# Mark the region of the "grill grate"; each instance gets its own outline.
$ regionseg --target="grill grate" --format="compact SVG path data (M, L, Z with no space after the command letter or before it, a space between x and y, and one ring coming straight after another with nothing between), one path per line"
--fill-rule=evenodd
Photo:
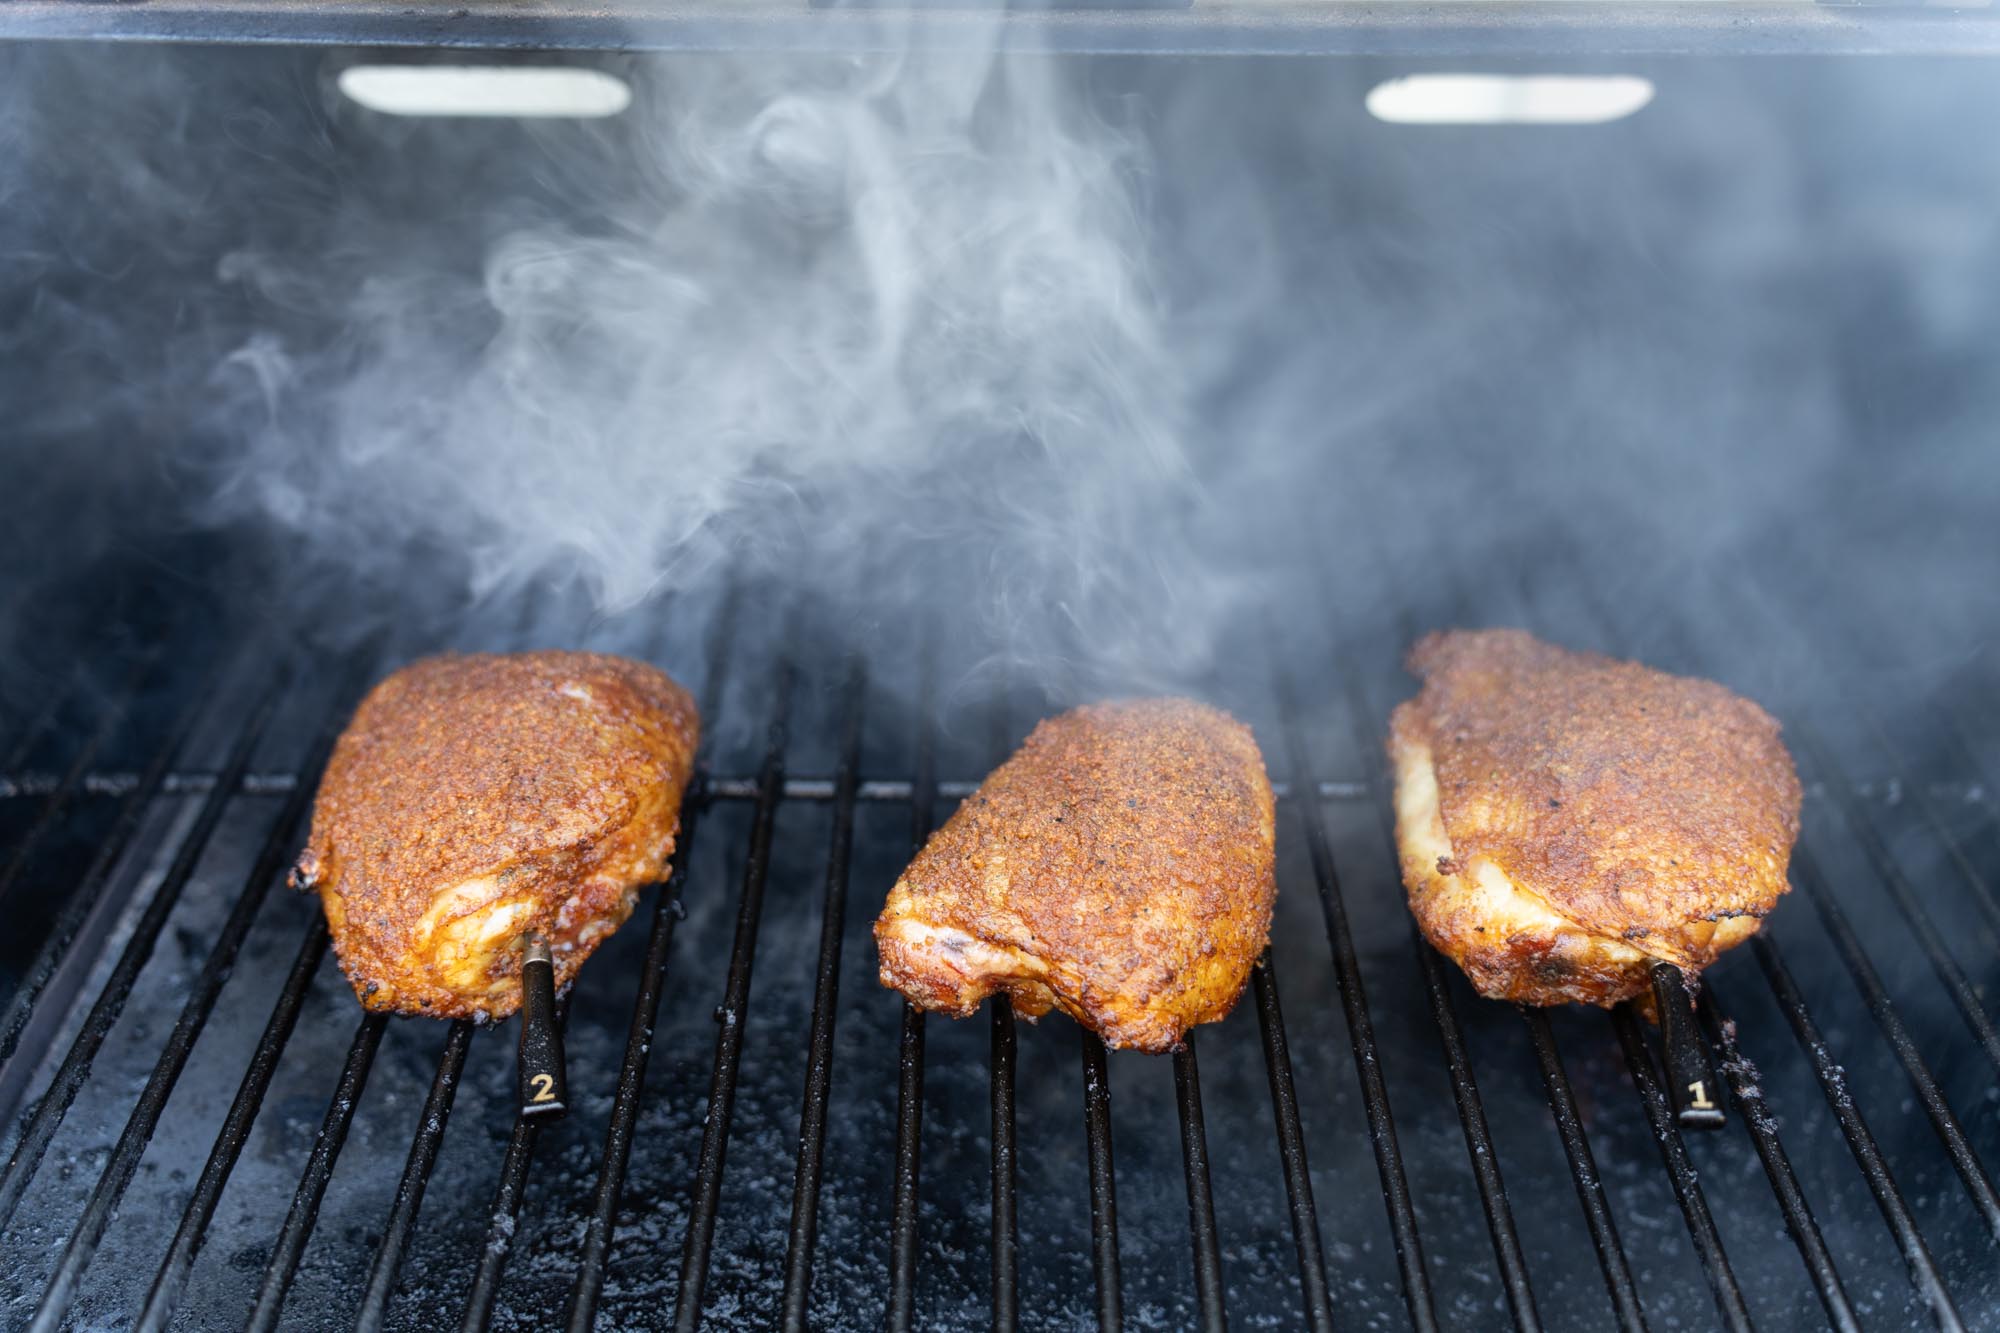
M636 958L621 969L612 947L562 1007L579 1085L607 1085L560 1129L512 1120L489 1086L512 1058L473 1026L355 1021L337 1071L288 1058L304 1022L343 1014L318 911L270 894L298 841L318 770L362 676L324 686L279 675L221 718L233 727L213 768L194 762L214 682L184 701L144 765L123 775L90 767L118 722L115 704L53 785L14 780L6 800L37 802L6 876L39 864L33 843L95 801L117 810L5 1012L0 1094L37 1091L0 1174L0 1222L9 1246L49 1250L9 1294L39 1329L77 1318L157 1329L236 1318L204 1296L205 1246L223 1227L251 1326L541 1323L553 1300L568 1328L621 1324L933 1327L1059 1318L1104 1328L1269 1323L1324 1329L1391 1312L1421 1330L1504 1313L1518 1329L1603 1321L1548 1241L1566 1175L1612 1317L1620 1327L1802 1317L1788 1282L1840 1329L1922 1309L1946 1330L2000 1318L1990 1253L2000 1242L2000 1197L1980 1157L1995 1117L1960 1121L1948 1090L1993 1093L2000 1049L1984 1000L1993 955L1968 968L1882 821L1884 806L1845 770L1811 716L1790 724L1811 790L1786 928L1816 918L1838 967L1793 971L1799 937L1768 931L1717 968L1700 1006L1736 1115L1715 1143L1685 1141L1674 1124L1644 1024L1632 1013L1511 1015L1477 1000L1411 928L1349 913L1388 855L1389 805L1367 682L1349 655L1333 690L1364 772L1328 777L1325 714L1306 707L1283 636L1275 633L1268 754L1281 773L1282 901L1318 901L1325 952L1286 941L1256 974L1243 1014L1163 1063L1109 1056L1095 1037L1019 1031L1009 1005L991 1007L983 1069L954 1032L949 1063L927 1061L925 1016L850 980L868 967L852 944L899 843L869 811L908 804L911 845L972 782L940 780L936 645L918 646L909 777L866 777L879 706L873 663L837 660L824 683L804 668L796 620L764 664L761 758L751 778L704 770L686 799L681 844ZM1984 793L1911 780L1882 727L1860 718L1942 858L1935 868L1989 926L2000 921L1976 843L1960 838L1938 792ZM1155 1220L1166 1144L1115 1130L1128 1086L1164 1094L1170 1066L1186 1233L1167 1242L1119 1223L1121 1186ZM785 1070L757 1059L755 966L781 892L788 963L810 980L793 1033L803 1066ZM672 1094L701 1113L667 1123L685 1142L655 1151L663 1002L687 986L720 986L705 1099L676 1007ZM1822 1022L1844 976L1915 1095L1904 1114L1840 1062L1858 1038ZM1755 1155L1801 1265L1789 1278L1710 1195L1743 1196L1727 1167ZM1712 1311L1675 1287L1662 1224L1634 1202L1650 1184L1632 1150L1650 1136ZM689 900L724 864L713 842L748 821L720 976L675 939L693 910L704 942L723 938L722 904ZM1030 1276L1070 1227L1023 1201L1059 1176L1083 1203L1078 1292ZM702 684L704 717L728 718L736 704L741 598L729 597L714 618ZM1371 1187L1311 1165L1324 1150L1350 1170L1342 1096L1358 1097L1387 1232L1349 1226ZM1300 1087L1279 977L1309 999L1311 1087L1325 1089L1343 1028L1353 1089L1324 1104ZM1051 1142L1048 1049L1078 1041L1082 1147ZM1391 1089L1412 1063L1413 1008L1437 1038L1456 1129L1414 1087ZM1451 620L1549 620L1542 590L1451 592ZM1820 857L1834 828L1851 838L1873 893L1857 926ZM238 1079L220 1121L176 1122L176 1089L187 1074ZM187 964L171 1029L153 1033L146 980L166 946ZM373 1229L321 1217L353 1172L388 1187ZM230 1193L245 1161L295 1182L281 1222ZM255 844L203 938L182 941L231 842ZM850 1087L851 1051L895 1032L896 1085ZM1883 1237L1908 1271L1911 1306L1852 1276ZM1463 1145L1486 1247L1450 1219L1452 1134ZM382 1080L419 1109L398 1161L369 1085ZM781 1160L742 1159L745 1119L796 1126ZM587 1052L611 1049L604 998L629 990L629 1022L613 1078ZM179 1209L157 1228L118 1217L138 1179ZM1630 647L1586 581L1561 583L1612 648ZM244 1057L203 1044L219 1013L260 1026ZM258 767L300 717L318 717L302 764ZM142 1266L140 1296L95 1290L116 1229L119 1267ZM286 958L265 1012L246 994L247 959ZM468 1134L492 1176L474 1196L446 1157ZM925 1283L990 1264L989 1291L973 1302ZM160 1186L153 1175L206 1137L208 1157L189 1183ZM1393 1312L1359 1256L1385 1237L1393 1263ZM1737 1049L1752 1039L1770 1062L1788 1025L1797 1058L1762 1074ZM1839 1128L1858 1192L1811 1133L1824 1120ZM1984 1226L1934 1252L1925 1236L1962 1211ZM831 778L791 774L800 743L831 752ZM1276 1155L1262 1194L1241 1181L1241 1164ZM1946 713L1961 758L1978 758L1964 715ZM1205 1099L1198 1052L1230 1062ZM479 1131L447 1131L472 1087ZM1907 928L1914 951L1875 937L1880 920ZM990 749L1004 752L1014 735L1004 698ZM965 1168L980 1154L989 1173L983 1200ZM1160 1275L1179 1267L1186 1286L1163 1302ZM724 1228L732 1204L752 1208L755 1225ZM1857 1198L1881 1214L1873 1237L1857 1220ZM425 1243L432 1226L465 1239L458 1249ZM839 1198L858 1171L873 1198ZM443 1035L427 1068L414 1051ZM149 838L165 868L144 871ZM266 1245L235 1243L261 1224Z

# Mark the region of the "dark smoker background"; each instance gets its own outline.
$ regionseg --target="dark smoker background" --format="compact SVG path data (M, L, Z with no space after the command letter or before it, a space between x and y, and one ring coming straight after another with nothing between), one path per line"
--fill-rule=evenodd
M1361 97L1399 67L1366 62L799 56L611 58L638 98L625 116L587 124L395 121L344 103L322 52L0 47L0 700L13 720L81 665L108 694L152 643L198 658L244 620L330 661L385 626L405 649L506 641L525 601L578 641L605 623L694 674L724 581L744 584L748 639L766 647L797 609L809 710L827 711L844 646L873 650L872 744L885 771L904 761L916 639L943 642L954 774L982 772L996 748L970 719L1003 687L1023 715L1098 692L1190 688L1243 711L1286 776L1268 673L1284 663L1325 773L1358 777L1369 750L1316 739L1346 726L1343 672L1359 676L1367 726L1402 686L1394 665L1416 627L1545 613L1573 638L1720 675L1786 716L1846 716L1860 698L1900 745L1898 771L1934 777L1984 867L1994 867L1991 721L1958 750L1932 716L1991 718L2000 473L1998 81L1984 64L1916 60L1619 62L1659 84L1654 105L1610 127L1424 129L1372 123ZM1367 865L1356 926L1443 1300L1468 1325L1502 1308L1387 865ZM668 996L654 1084L681 1089L647 1124L607 1317L655 1317L676 1239L706 1073L707 1002ZM1356 1326L1401 1312L1343 1039L1296 1050L1309 1116L1327 1115L1312 1160L1338 1298ZM1620 1220L1659 1326L1703 1326L1713 1314L1642 1127L1594 1120ZM1298 1308L1264 1110L1252 1106L1218 1154L1224 1233L1278 1237L1228 1254L1232 1309L1282 1327ZM1191 1323L1172 1276L1186 1264L1171 1111L1151 1135L1119 1132L1134 1322ZM867 1099L835 1127L835 1160L880 1163L895 1033L857 935L842 988L843 1095ZM598 1143L580 1127L554 1147L515 1267L555 1316ZM864 1181L828 1220L815 1310L844 1325L878 1317L881 1192ZM1923 1318L1866 1198L1818 1194L1858 1305L1892 1324ZM940 1204L922 1279L938 1327L983 1320L983 1222ZM1983 1243L1943 1167L1906 1178L1968 1314L1997 1308ZM1765 1309L1816 1316L1746 1147L1710 1173L1778 1259L1743 1276ZM1288 864L1281 949L1294 1021L1335 1008L1307 868ZM773 1151L731 1150L732 1183L782 1207L797 1082L788 1065L738 1111ZM728 1230L709 1317L725 1327L767 1325L772 1237ZM1534 1243L1545 1316L1588 1323L1602 1289L1573 1218ZM1077 1147L1036 1141L1030 1171L1071 1186L1024 1221L1024 1254L1081 1255ZM1497 1123L1520 1212L1574 1210L1541 1122ZM984 1107L983 1028L933 1026L935 1095ZM1075 1119L1054 1021L1023 1044L1024 1118ZM224 1220L203 1309L239 1310L270 1227ZM773 1016L809 990L811 920L763 948L757 1004ZM716 835L688 934L726 952L734 833ZM489 1177L447 1154L432 1213L476 1244ZM1852 1172L1805 1082L1780 1087L1801 1162ZM2000 1148L1976 1054L1939 1068L1988 1161ZM762 676L720 715L719 767L754 768ZM927 1159L926 1177L984 1190L984 1148L963 1124ZM1258 1097L1254 1020L1240 1013L1203 1058ZM1595 1015L1562 1016L1581 1080L1621 1079ZM431 1045L397 1027L378 1082L420 1099ZM1031 1308L1082 1320L1088 1288L1039 1267L1024 1276ZM310 1258L299 1290L344 1310L357 1280L333 1255ZM1518 1018L1460 995L1479 1052L1519 1045ZM590 975L615 1010L643 943L635 926ZM128 1308L152 1261L121 1271L112 1234L95 1311ZM330 1199L321 1237L363 1237L382 1207ZM413 1257L412 1291L456 1293L448 1247ZM894 865L859 867L849 916L862 930ZM1859 781L1887 782L1889 762L1845 736L1836 747ZM282 1198L295 1161L275 1151L239 1174ZM1870 1112L1889 1145L1928 1143L1920 1116ZM1810 945L1792 957L1815 994L1846 984ZM337 1063L349 1015L331 1001L327 1032L297 1039ZM1858 1074L1894 1108L1905 1086L1886 1056ZM33 1292L49 1256L31 1240L6 1292ZM1866 1010L1830 1005L1829 1030L1868 1041ZM317 1085L282 1114L295 1138L318 1117ZM1789 1038L1770 1006L1745 1016L1778 1052ZM1915 1017L1957 1034L1948 1004L1914 998ZM589 1037L578 1061L611 1067L616 1043ZM1533 1066L1480 1072L1502 1098ZM797 1047L775 1017L758 1051ZM381 1130L389 1180L405 1137ZM166 1175L137 1188L178 1209ZM205 1129L167 1145L198 1161ZM1363 805L1336 832L1370 836Z
M1081 650L1141 687L1212 665L1253 601L1286 602L1296 529L1362 523L1388 544L1445 526L1475 554L1560 526L1651 546L1622 596L1683 595L1686 582L1796 557L1893 604L1918 588L1944 634L1912 656L1941 664L1981 647L1992 621L1984 531L2000 482L1991 451L1995 161L1980 143L1993 94L1971 62L1714 62L1663 69L1657 103L1605 127L1417 129L1370 122L1359 97L1385 70L1359 62L995 61L986 56L673 58L626 63L638 105L609 122L399 121L346 104L316 54L10 49L0 100L0 254L12 567L9 659L37 658L37 620L95 552L203 530L260 542L264 589L289 601L334 598L316 632L353 635L356 587L375 605L559 579L608 610L747 568L774 572L865 634L921 593L1046 673Z

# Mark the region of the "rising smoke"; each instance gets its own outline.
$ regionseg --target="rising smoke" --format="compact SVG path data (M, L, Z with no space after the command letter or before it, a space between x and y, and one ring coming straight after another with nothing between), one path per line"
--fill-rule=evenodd
M404 249L391 222L360 215L330 254L244 247L222 260L220 279L340 330L330 345L306 349L261 330L223 360L220 436L240 443L219 461L210 512L267 516L320 550L404 551L413 537L461 555L474 588L505 586L546 570L573 572L610 608L713 577L723 563L797 570L820 593L842 593L935 546L981 546L990 608L1091 605L1112 562L1127 576L1150 545L1142 526L1195 486L1181 436L1185 413L1136 203L1147 162L1134 141L1086 112L1050 67L969 55L939 60L728 60L642 70L635 118L587 144L600 175L563 162L592 131L529 125L522 146L536 170L566 172L560 212L517 197L481 223L474 262L438 265L434 241ZM415 132L441 141L462 125Z
M561 577L612 609L739 571L771 573L832 607L928 602L1043 666L1084 645L1133 685L1190 674L1226 656L1244 604L1312 591L1295 540L1307 528L1380 543L1421 582L1433 547L1502 560L1554 523L1610 539L1618 597L1671 599L1694 577L1756 561L1763 536L1785 526L1825 552L1865 538L1885 590L1921 576L1967 591L1965 545L2000 482L1976 431L1995 390L1976 370L1996 270L1991 163L1962 149L1962 110L1994 101L1970 71L1882 76L1663 67L1657 102L1629 123L1578 130L1417 130L1372 126L1359 109L1372 73L1352 65L1054 59L984 52L656 57L619 62L638 96L626 115L593 124L394 121L342 101L318 53L42 50L6 52L0 153L9 457L23 481L16 538L81 543L154 527L261 534L283 583L338 595L444 584L482 594ZM1940 393L1907 396L1870 348L1877 339L1942 379ZM1877 443L1895 429L1925 440L1923 466L1902 466ZM1873 527L1862 497L1935 522Z

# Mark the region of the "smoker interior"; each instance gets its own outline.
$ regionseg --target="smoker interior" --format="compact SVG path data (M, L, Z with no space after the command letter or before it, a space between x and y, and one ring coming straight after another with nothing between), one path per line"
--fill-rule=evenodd
M339 227L296 202L263 214L224 169L193 208L84 155L28 161L24 214L43 242L1 258L16 339L0 371L10 409L9 646L0 827L5 899L0 1282L10 1327L42 1315L80 1327L370 1326L899 1327L1235 1327L1990 1326L2000 1319L1995 1028L2000 668L1991 653L1995 395L1996 159L1973 150L2000 97L1984 65L1887 57L1854 62L1656 62L1659 103L1621 128L1390 133L1358 116L1358 96L1394 64L1096 61L1089 73L1107 103L1238 107L1233 126L1162 113L1162 181L1234 159L1285 203L1267 216L1300 306L1392 293L1322 372L1346 389L1400 375L1402 391L1352 417L1258 419L1256 383L1204 404L1216 424L1297 439L1243 495L1260 496L1215 658L1179 685L1252 723L1280 788L1279 897L1270 961L1235 1012L1174 1059L1109 1055L1064 1019L910 1022L874 977L871 919L916 839L1050 710L1134 687L1080 629L1058 672L1038 672L972 613L981 562L942 554L854 612L762 563L605 615L574 581L533 581L469 600L447 574L352 586L322 567L288 580L285 542L255 529L160 522L186 397L251 313L180 300L245 233ZM1710 1135L1664 1129L1654 1033L1628 1010L1528 1013L1480 999L1412 935L1385 828L1380 735L1413 636L1435 626L1503 624L1730 682L1782 718L1809 787L1793 889L1760 938L1708 972L1709 1015L1733 1025L1730 1123ZM327 736L368 679L430 650L582 645L658 660L701 698L711 734L677 872L587 966L567 1003L572 1113L532 1134L515 1124L513 1029L365 1019L325 950L316 903L281 886ZM324 98L326 54L277 49L173 54L230 132L176 146L362 182L397 154L439 185L398 202L414 217L546 187L513 127L371 125ZM1439 347L1488 264L1581 292L1562 320L1494 321ZM14 82L84 59L147 81L169 57L148 50L0 48ZM57 306L121 320L120 358L97 357ZM1227 237L1185 235L1170 281L1200 283ZM86 136L115 131L116 102L73 107ZM816 1236L798 1250L800 1192L816 1190ZM1777 158L1797 174L1738 191Z

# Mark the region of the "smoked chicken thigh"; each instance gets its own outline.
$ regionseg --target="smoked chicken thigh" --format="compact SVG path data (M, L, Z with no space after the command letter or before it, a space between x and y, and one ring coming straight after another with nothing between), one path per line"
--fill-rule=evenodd
M1541 1006L1575 1000L1607 1006L1646 993L1653 960L1672 962L1692 974L1754 933L1787 886L1787 863L1798 829L1801 789L1777 723L1758 706L1717 684L1549 645L1517 629L1434 633L1417 644L1409 659L1423 690L1393 712L1390 740L1400 860L1412 910L1429 941L1460 964L1482 995Z
M567 986L595 947L630 916L639 888L660 878L672 852L700 730L688 693L653 666L602 654L544 651L509 655L446 655L420 660L387 677L370 692L337 744L317 798L309 841L294 873L295 884L319 891L339 962L367 1009L450 1017L501 1017L518 1008L522 942L532 932L551 946L557 986Z
M1178 1046L1191 1026L1225 1017L1268 941L1274 896L1274 799L1250 730L1217 710L1181 699L1100 703L1045 720L931 839L894 886L875 928L883 981L923 1008L965 1017L990 995L1004 990L1029 1018L1059 1007L1114 1046L1162 1053Z

